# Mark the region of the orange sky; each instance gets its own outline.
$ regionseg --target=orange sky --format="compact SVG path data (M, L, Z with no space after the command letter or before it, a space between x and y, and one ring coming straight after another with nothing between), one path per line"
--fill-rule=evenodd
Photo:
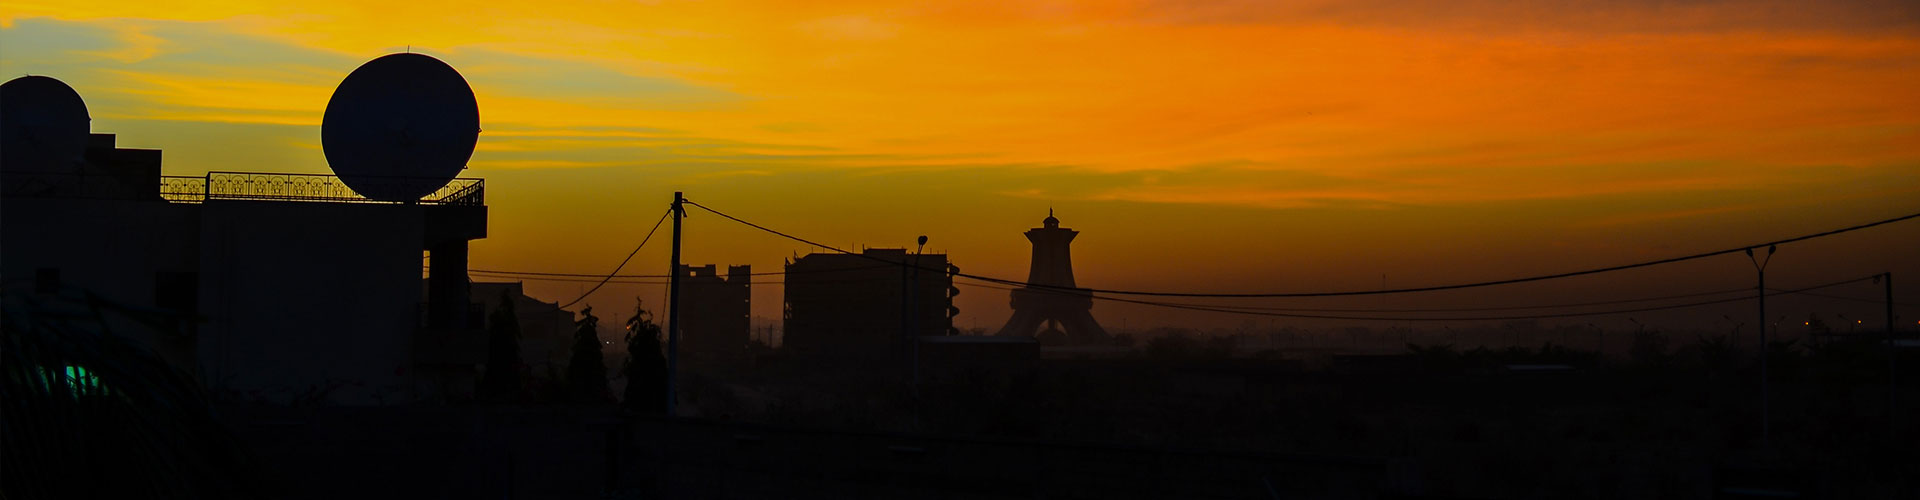
M411 47L459 68L478 93L484 130L467 176L487 177L492 237L474 244L474 268L603 273L631 248L676 191L743 217L842 245L901 246L923 233L971 273L1024 277L1027 243L1018 235L1055 206L1066 225L1084 231L1075 249L1082 285L1115 288L1299 291L1435 284L1585 268L1750 243L1920 211L1920 47L1920 9L1907 2L1578 2L1517 6L1504 2L805 2L805 6L732 2L315 2L264 7L237 2L0 2L0 73L54 75L87 98L96 132L119 133L122 145L165 149L167 174L196 175L210 170L326 172L317 130L330 90L360 62ZM1920 227L1910 223L1787 250L1781 279L1812 283L1885 270L1919 271ZM1730 259L1659 272L1455 298L1506 302L1518 297L1655 295L1746 284L1752 269ZM807 250L697 214L688 221L687 260L777 269L782 259ZM1006 316L1004 293L969 288L961 297L962 326L996 327ZM1103 305L1102 320L1143 325L1200 318ZM625 309L632 295L658 296L653 288L614 285L590 302ZM666 246L649 246L628 272L663 272ZM585 287L577 283L537 283L535 295L565 301ZM755 313L778 317L778 286L761 286Z

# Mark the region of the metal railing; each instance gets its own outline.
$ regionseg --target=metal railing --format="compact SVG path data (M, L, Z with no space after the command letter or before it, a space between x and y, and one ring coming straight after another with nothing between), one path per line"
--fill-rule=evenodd
M214 172L201 176L159 176L157 186L115 175L69 173L9 172L0 177L0 194L7 197L97 199L202 203L211 200L257 200L346 203L408 203L372 199L357 191L338 176L317 174ZM426 192L426 186L439 185L412 203L435 205L484 206L484 180L476 178L451 179L399 177L361 177L353 182L361 189L390 192Z
M397 203L368 198L351 187L340 177L331 175L309 174L210 172L206 178L204 200L264 200L360 203ZM443 185L419 198L418 204L483 205L483 179L471 178L457 178L444 181ZM354 182L359 189L395 192L416 192L443 180L436 178L398 177L356 177Z
M159 185L159 194L162 199L169 202L184 203L200 203L206 199L208 182L206 177L170 176L162 176Z

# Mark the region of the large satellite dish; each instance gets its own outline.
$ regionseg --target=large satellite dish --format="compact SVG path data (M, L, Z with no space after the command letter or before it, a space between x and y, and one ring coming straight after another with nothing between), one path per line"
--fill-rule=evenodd
M333 94L324 113L321 135L324 154L333 171L354 191L372 200L414 202L442 187L464 169L475 148L479 126L477 103L470 86L454 68L435 58L415 53L396 53L371 60L350 73Z
M84 101L74 89L59 80L43 76L25 76L0 84L0 168L7 172L58 173L78 173L77 165L83 162L90 129L90 119Z

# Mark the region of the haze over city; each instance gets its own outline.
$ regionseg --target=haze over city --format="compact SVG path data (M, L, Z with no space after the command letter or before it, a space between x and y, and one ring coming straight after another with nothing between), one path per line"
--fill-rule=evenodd
M169 176L219 171L327 172L317 135L321 105L341 72L377 54L413 50L460 67L478 95L484 128L466 176L493 179L491 236L474 246L472 268L602 274L636 243L675 191L776 227L843 246L905 247L921 234L969 273L1016 278L1024 271L1026 244L1017 236L1052 208L1084 235L1076 262L1085 287L1180 291L1324 291L1441 284L1567 271L1750 244L1904 213L1920 191L1920 93L1920 37L1910 3L1666 2L1504 4L1072 2L862 4L548 3L450 7L432 2L350 2L274 7L228 2L9 3L0 21L0 72L57 75L86 94L97 130L117 131L128 146L165 148ZM1396 297L1405 306L1723 289L1750 282L1744 263L1732 258L1625 276L1450 297ZM1895 229L1795 246L1778 260L1779 283L1811 284L1859 274L1920 271L1896 249L1920 247L1920 232ZM772 266L808 248L697 216L688 222L688 262ZM1112 305L1100 315L1139 326L1179 323L1234 325L1246 319ZM1002 293L959 295L960 324L991 327L1008 315ZM599 304L665 300L661 287L612 283ZM592 284L529 281L529 291L551 300L574 296ZM756 287L755 316L778 318L779 284ZM661 274L665 247L645 248L628 274ZM1374 299L1304 304L1379 306Z
M1920 498L1920 194L1920 4L1904 1L1331 1L741 2L647 1L262 3L0 0L0 398L0 498L785 498L1353 499Z

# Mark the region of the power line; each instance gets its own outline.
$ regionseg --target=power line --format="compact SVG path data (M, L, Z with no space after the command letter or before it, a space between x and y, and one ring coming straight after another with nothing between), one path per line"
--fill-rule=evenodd
M597 278L607 276L602 274L566 273L479 269L468 269L468 272L502 275L550 276L555 277L586 277ZM886 265L882 266L870 266L847 268L794 271L770 271L745 273L751 276L767 276L819 272L833 272L898 267L895 265ZM630 274L626 275L616 274L614 278L670 278L672 275L660 274Z
M1834 299L1878 304L1882 304L1886 303L1885 299L1873 298L1865 298L1804 292L1793 292L1794 294L1801 295ZM1895 301L1892 305L1901 306L1913 306L1917 304L1912 303ZM1778 289L1769 288L1769 290L1782 291Z
M555 309L564 309L585 299L613 279L613 277L647 243L666 219L672 213L671 209L664 213L661 217L638 245L600 282L577 298L563 305L559 306Z
M469 271L470 275L486 278L507 279L521 281L559 282L584 283L597 283L603 281L599 279L564 277L520 276L516 275L498 275ZM660 285L667 284L667 280L636 280L614 279L606 282L613 284Z
M473 273L512 275L543 276L556 277L585 277L600 278L610 276L606 274L572 273L539 272L504 270L476 269L471 268L466 271ZM666 278L670 275L624 275L616 274L611 276L615 278Z
M530 281L596 283L601 280L590 279L559 277L535 277L504 275L479 274L481 277ZM891 281L897 281L897 277L889 278L874 278L823 280L811 280L806 283L845 283ZM665 280L612 280L607 283L616 284L643 285L665 285L670 283ZM756 285L784 285L789 283L782 281L748 281L743 284ZM741 282L727 281L726 284L741 284ZM703 286L698 284L691 284L691 286Z
M1743 287L1735 289L1617 300L1493 307L1434 308L1314 308L1263 306L1242 306L1163 302L1152 302L1157 306L1185 306L1216 309L1234 312L1251 311L1301 312L1306 313L1329 312L1380 313L1469 312L1552 309L1648 302L1748 292L1750 288ZM1769 288L1775 295L1788 294L1838 299L1880 304L1881 300ZM506 276L487 275L483 277L514 279L532 281L569 282L598 282L600 280L567 278ZM667 281L656 280L652 281L611 280L606 283L634 285L667 285ZM814 281L809 283L845 283L890 281L894 278L875 278L869 279ZM956 282L955 285L968 286L1010 291L1017 288L973 283ZM787 285L782 281L748 281L748 285ZM1066 292L1041 289L1035 292L1070 295ZM1895 302L1899 306L1911 306L1911 303ZM1749 297L1740 297L1732 300L1743 300Z
M1740 292L1752 292L1751 287L1715 291L1617 300L1514 306L1490 307L1435 308L1403 308L1395 309L1373 308L1311 308L1264 306L1241 306L1181 303L1168 303L1239 310L1298 312L1370 312L1393 313L1438 312L1474 312L1520 310L1552 309L1647 302L1718 295Z
M1227 312L1265 311L1307 313L1428 313L1555 309L1648 302L1749 292L1750 288L1742 288L1682 294L1616 300L1495 307L1426 308L1318 308L1216 305L1169 302L1137 301L1136 303L1167 307L1188 307ZM500 276L487 276L538 281L575 282L597 282L589 279ZM880 281L891 281L896 278L871 278L846 280L812 281L808 283L862 283ZM1848 299L1879 303L1879 300L1833 296L1776 289L1769 289L1775 292ZM635 281L615 280L608 283L636 285L666 285L667 281ZM1000 290L1015 290L1015 287L956 282L955 285L970 286ZM787 285L781 281L748 281L749 285ZM1065 295L1074 295L1063 291L1040 289L1035 292ZM1751 297L1744 296L1728 300L1735 301ZM1397 318L1374 318L1379 319L1401 319Z
M1196 311L1274 317L1370 321L1489 321L1545 319L1608 315L1678 309L1743 301L1755 298L1751 296L1659 306L1616 310L1530 315L1463 317L1381 317L1305 314L1263 311L1227 309L1223 308L1092 295L1092 299ZM1873 276L1858 278L1791 290L1778 291L1766 295L1771 296L1802 292L1870 280ZM1009 290L1014 288L972 283L959 283L963 285Z
M1413 320L1436 321L1520 319L1565 317L1649 311L1739 301L1747 297L1629 310L1541 315L1464 318L1406 318L1360 317L1286 313L1311 312L1350 312L1373 313L1418 312L1463 312L1544 309L1644 302L1715 295L1743 291L1738 289L1644 298L1561 304L1475 308L1357 309L1231 306L1146 301L1093 296L1097 299L1173 308L1215 312L1306 318L1366 320ZM1597 269L1523 278L1443 286L1352 292L1284 293L1262 294L1152 292L1078 288L1039 284L921 267L922 270L947 273L953 276L1006 285L1014 285L1047 291L1087 294L1097 293L1133 295L1234 298L1275 297L1322 297L1434 291L1546 280L1636 268L1696 259L1741 251L1752 247L1740 247L1726 250ZM594 288L560 308L574 305L616 278L664 278L670 275L621 275L617 272L641 249L637 247L609 275L473 269L469 272L529 280L586 282L594 280L559 279L574 277L600 277ZM884 263L870 268L903 266L920 267L853 252L798 237L744 220L689 200L687 203L727 219L785 238L841 253L868 258ZM1920 217L1920 213L1757 245L1775 245L1837 234ZM1849 281L1799 290L1773 290L1775 295L1791 293L1824 296L1804 293L1809 290L1853 282ZM644 246L665 219L664 214L639 245ZM786 275L786 271L748 273L755 276ZM618 281L624 284L663 284L655 281ZM785 284L773 282L753 282L750 284ZM955 283L973 286L985 285ZM1850 297L1825 296L1846 299Z
M1068 287L1012 280L957 272L951 275L1008 285L1119 295L1183 297L1244 298L1326 297L1428 292L1531 282L1611 272L1685 261L1745 251L1749 249L1795 242L1874 227L1920 217L1920 212L1907 215L1813 234L1721 250L1665 259L1547 275L1450 285L1365 291L1281 293L1210 293L1164 292ZM687 199L685 202L719 216L781 237L846 254L858 255L883 262L887 260L848 251L788 234L735 217ZM947 270L931 270L938 273ZM910 265L903 263L893 263L897 265Z

